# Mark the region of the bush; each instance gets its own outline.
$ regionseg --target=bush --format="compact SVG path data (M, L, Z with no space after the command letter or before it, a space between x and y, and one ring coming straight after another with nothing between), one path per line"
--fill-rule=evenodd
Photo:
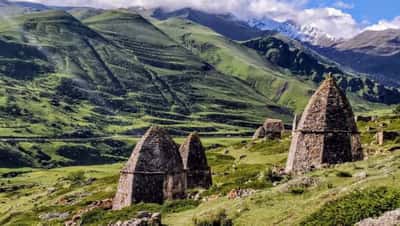
M336 176L339 177L352 177L352 174L349 172L344 171L340 171L336 173Z
M229 219L226 213L226 210L222 209L219 210L215 212L210 212L205 214L198 217L194 217L193 222L195 226L233 226L233 223L231 219Z
M301 186L296 186L298 187L294 187L290 188L290 192L293 194L298 195L303 194L306 190L306 188Z
M299 225L310 226L323 226L346 225L353 225L363 219L367 218L380 216L385 212L400 208L400 189L391 189L384 187L379 188L356 191L337 200L328 202L320 209L302 221Z
M77 184L82 182L84 181L86 177L85 176L85 172L81 170L79 171L72 172L67 175L66 180L68 180L72 182L73 184Z

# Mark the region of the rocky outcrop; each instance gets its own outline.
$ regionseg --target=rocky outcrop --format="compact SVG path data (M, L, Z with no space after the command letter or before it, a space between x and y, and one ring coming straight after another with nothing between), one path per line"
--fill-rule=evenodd
M335 79L330 75L311 98L294 132L288 158L286 169L286 173L302 173L316 168L320 168L324 165L344 163L363 159L363 154L359 134L351 106L345 95L337 85Z
M387 212L385 214L378 218L368 218L361 221L354 225L357 226L396 226L400 225L400 209L398 209L393 211Z
M197 133L191 133L188 137L184 143L181 146L179 150L183 161L184 168L186 172L187 180L187 187L190 188L200 187L205 188L209 188L212 184L211 170L208 164L205 152L205 150Z
M121 171L118 189L113 202L113 209L118 210L136 203L142 202L151 203L163 203L164 200L169 199L183 198L185 196L186 180L182 159L179 152L178 147L166 130L158 127L152 127L145 134L135 148L125 167Z
M162 225L161 214L159 213L152 213L141 211L143 212L139 212L136 218L126 221L119 221L115 223L110 224L107 226L160 226Z

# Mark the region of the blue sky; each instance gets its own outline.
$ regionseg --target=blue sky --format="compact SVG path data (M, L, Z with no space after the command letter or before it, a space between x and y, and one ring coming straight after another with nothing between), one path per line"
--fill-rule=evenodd
M383 19L387 20L391 20L400 15L400 0L341 0L351 8L342 7L341 10L352 15L357 22L361 23L367 21L372 24L376 23ZM339 8L337 3L340 1L334 0L310 0L306 5L307 8L328 7L332 7Z

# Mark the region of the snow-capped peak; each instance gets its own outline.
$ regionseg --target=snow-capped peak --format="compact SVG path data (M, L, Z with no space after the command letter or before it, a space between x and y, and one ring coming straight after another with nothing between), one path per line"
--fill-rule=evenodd
M308 25L298 25L293 21L279 22L269 18L264 18L262 19L253 19L248 21L248 24L252 27L262 30L269 30L276 31L291 38L304 42L308 42L315 45L325 45L339 41L339 40L332 36L324 32L316 27Z

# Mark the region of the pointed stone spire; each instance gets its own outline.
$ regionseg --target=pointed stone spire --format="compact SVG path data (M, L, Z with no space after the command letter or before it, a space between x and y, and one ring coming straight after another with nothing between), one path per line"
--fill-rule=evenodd
M361 160L363 157L359 134L354 118L352 108L345 95L337 85L333 76L328 75L326 79L311 98L293 134L286 170L288 172L301 173L312 169L321 167L324 164L335 164L352 161Z
M200 187L205 188L209 188L212 184L211 171L208 165L205 150L197 133L193 133L188 136L185 142L181 145L180 149L180 153L183 160L184 169L186 170L187 178L187 187L190 188Z
M151 127L137 144L132 154L124 168L122 169L117 192L113 201L113 209L118 210L136 203L142 202L161 203L166 199L172 199L184 197L186 186L186 180L181 157L179 153L178 147L166 130L159 127Z

